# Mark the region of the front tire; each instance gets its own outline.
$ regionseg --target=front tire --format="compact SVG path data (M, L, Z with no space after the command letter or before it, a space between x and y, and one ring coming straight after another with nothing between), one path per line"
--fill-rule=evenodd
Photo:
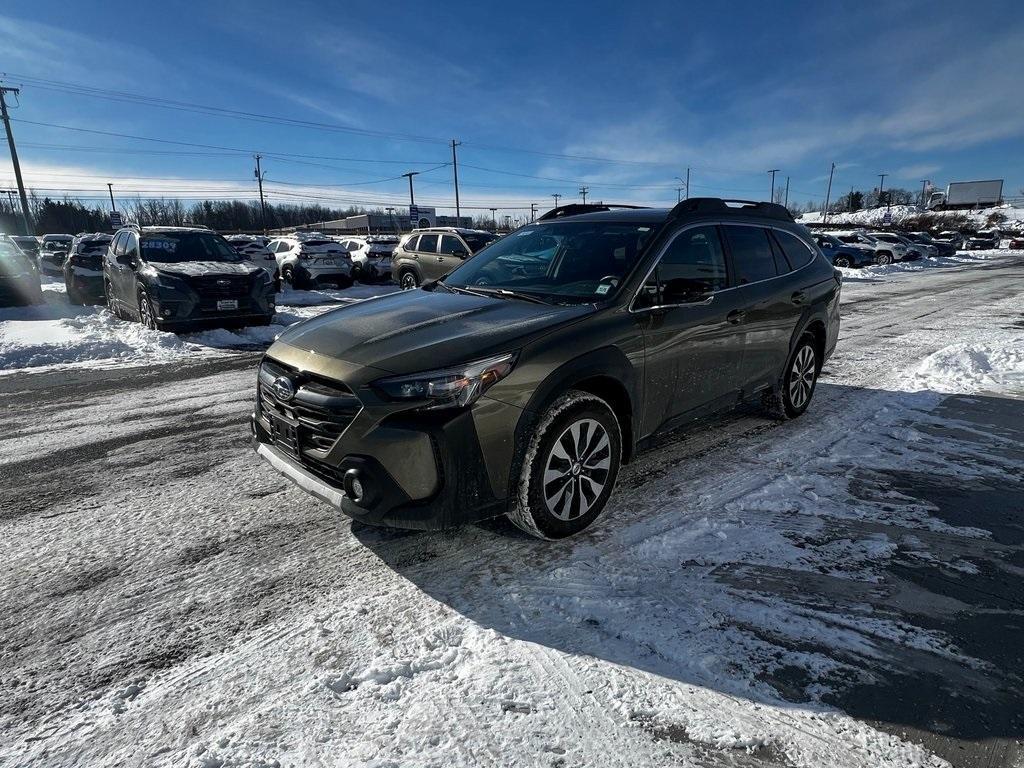
M159 324L156 313L145 289L140 289L138 296L140 323L151 330L160 330Z
M877 257L877 263L880 265L887 265L893 262L893 258L890 254L882 252Z
M782 389L782 398L785 415L790 418L795 418L803 414L809 405L813 395L821 365L814 338L808 334L801 337L788 362Z
M545 413L530 439L508 514L514 525L533 536L549 540L556 540L577 534L593 524L603 512L614 487L621 461L622 451L621 429L615 413L604 400L588 392L570 391L556 400Z
M418 287L418 281L414 272L407 270L401 273L399 280L399 285L402 290L412 290Z
M837 256L834 261L834 266L838 268L851 268L852 264L850 258L845 256Z

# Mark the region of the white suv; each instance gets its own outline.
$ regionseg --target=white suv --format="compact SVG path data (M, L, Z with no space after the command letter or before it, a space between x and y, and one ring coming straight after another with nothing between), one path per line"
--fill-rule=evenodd
M353 278L365 282L371 282L390 278L392 252L399 243L399 237L392 235L372 235L370 236L341 236L336 238L349 253L353 263Z
M349 288L352 284L352 261L347 251L337 242L322 235L312 234L297 234L272 240L267 247L275 257L280 271L281 279L297 289L307 289L327 287Z
M880 264L886 264L901 261L905 258L907 251L906 246L898 243L892 243L881 241L861 231L846 231L844 232L834 232L830 233L843 242L871 247L875 252L875 263Z
M226 235L225 238L239 254L249 261L265 270L274 282L275 290L280 290L280 272L276 258L265 245L265 239L258 236L245 234Z

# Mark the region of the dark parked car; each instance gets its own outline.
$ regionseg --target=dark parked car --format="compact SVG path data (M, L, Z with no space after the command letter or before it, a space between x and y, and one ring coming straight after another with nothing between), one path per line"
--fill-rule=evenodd
M114 237L106 233L82 234L75 237L63 265L63 272L68 300L73 304L101 304L105 302L103 261L109 245Z
M938 257L947 257L955 255L956 249L950 242L935 240L928 232L912 232L908 233L903 233L905 237L914 242L933 247Z
M496 236L486 231L448 227L419 229L404 237L398 247L394 248L391 266L392 277L404 291L414 288L426 281L440 278L460 265L464 260L495 240Z
M40 256L39 241L32 236L7 235L3 236L6 241L13 245L23 254L39 269L40 267Z
M42 301L40 281L36 265L19 249L9 242L0 241L0 306L17 306L38 303Z
M843 242L834 236L827 233L819 233L813 234L813 239L827 259L836 267L845 268L859 268L875 264L875 249Z
M74 237L69 234L47 234L42 237L41 245L39 245L38 260L40 271L50 275L61 275L65 260Z
M529 534L550 539L576 534L598 519L612 492L620 466L658 434L753 399L780 417L799 417L809 405L821 365L833 351L838 336L841 277L784 207L768 203L746 203L694 198L670 210L598 205L567 205L489 245L438 282L343 307L286 329L259 365L256 408L252 418L253 446L274 468L317 497L364 523L434 529L505 513Z
M105 294L108 306L116 315L137 320L152 329L177 330L203 325L268 325L275 313L275 296L271 276L244 258L221 236L204 228L172 227L128 227L117 232L107 250L103 265Z
M968 236L964 241L962 246L964 250L987 250L998 249L1000 240L998 233L986 232L981 232L976 234Z

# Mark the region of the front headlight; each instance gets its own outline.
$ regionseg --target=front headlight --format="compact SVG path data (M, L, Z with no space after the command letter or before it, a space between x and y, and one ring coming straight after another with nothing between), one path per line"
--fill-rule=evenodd
M510 353L451 368L382 379L372 385L389 399L403 401L426 401L423 410L464 407L473 403L494 384L507 376L513 368L516 360L516 353Z

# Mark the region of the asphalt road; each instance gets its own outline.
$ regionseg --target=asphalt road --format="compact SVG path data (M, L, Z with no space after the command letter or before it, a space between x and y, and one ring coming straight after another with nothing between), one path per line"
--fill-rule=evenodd
M564 546L539 545L498 521L448 534L393 533L353 527L261 465L248 449L248 421L257 355L145 368L56 372L0 377L0 632L1 764L179 764L183 756L225 754L223 765L242 764L240 747L219 737L224 722L295 706L277 726L291 734L274 742L249 722L250 748L295 756L296 740L335 744L338 763L366 756L316 721L317 704L297 706L286 692L305 690L301 675L273 677L276 701L249 688L241 665L284 657L314 666L328 664L296 628L312 620L339 640L332 649L358 668L422 627L425 615L464 634L481 626L513 641L523 659L497 724L468 695L454 717L483 740L475 745L454 723L438 727L454 761L486 760L541 731L548 741L565 734L547 720L529 727L509 723L509 713L552 711L588 739L549 764L629 764L639 750L663 748L684 765L802 765L817 738L845 760L855 753L834 730L807 740L805 726L762 712L764 704L825 705L919 745L957 766L1021 766L1024 734L1024 399L985 396L942 398L887 389L893 371L951 342L985 308L1022 294L1024 263L990 261L880 281L851 281L844 287L843 334L809 413L797 422L778 424L743 413L668 439L625 470L602 529ZM720 753L695 737L693 723L675 728L599 700L598 670L576 666L578 658L611 662L632 681L650 676L733 700L750 728L778 729L777 745ZM332 709L342 732L363 734L381 755L403 738L425 751L437 745L379 727L382 703ZM672 536L721 512L730 523L722 532L739 548L705 561L700 546ZM775 508L765 494L782 478L804 478L801 495L822 507ZM786 544L786 555L776 562L755 551L766 531ZM907 453L910 432L928 444L932 460ZM1024 305L987 321L1007 325L1024 323ZM698 669L691 659L720 645L720 659ZM689 615L698 592L712 602L695 621ZM679 498L696 499L697 517L682 517ZM480 662L463 679L499 674ZM402 712L429 696L410 689ZM552 616L527 620L538 607L550 606ZM884 555L856 546L885 541ZM808 553L798 568L793 549Z

